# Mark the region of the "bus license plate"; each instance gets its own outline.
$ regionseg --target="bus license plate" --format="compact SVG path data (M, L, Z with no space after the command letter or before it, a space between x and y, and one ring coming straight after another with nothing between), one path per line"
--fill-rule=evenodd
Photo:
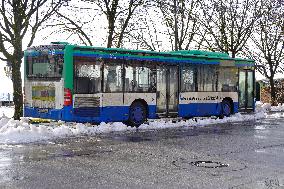
M41 113L48 113L48 109L39 109L38 112Z

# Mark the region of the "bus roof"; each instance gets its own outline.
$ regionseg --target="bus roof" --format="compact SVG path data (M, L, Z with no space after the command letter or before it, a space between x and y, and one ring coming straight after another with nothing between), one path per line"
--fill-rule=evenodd
M191 60L193 61L203 59L201 60L224 61L234 61L240 66L254 66L254 60L249 59L237 58L232 58L226 53L218 52L214 52L198 50L182 50L176 51L160 52L145 50L133 50L121 48L109 48L89 46L82 46L69 44L65 42L52 42L51 46L64 46L75 50L96 51L93 53L106 54L112 53L112 57L115 56L123 56L132 57L144 59L150 59L157 60L155 59L164 60L168 60L169 63L171 60L185 62ZM37 47L32 47L27 50L33 50L31 49L37 50ZM42 47L44 46L39 46Z
M122 48L106 48L102 47L84 46L72 45L75 49L80 48L93 50L104 51L108 51L120 53L125 54L129 53L138 55L141 54L141 56L149 55L150 56L156 56L175 57L179 58L186 57L190 57L195 58L193 57L199 58L218 59L230 60L243 61L253 62L255 61L251 59L237 58L232 58L226 53L218 52L214 52L199 50L183 50L175 51L161 52L145 50L134 50Z

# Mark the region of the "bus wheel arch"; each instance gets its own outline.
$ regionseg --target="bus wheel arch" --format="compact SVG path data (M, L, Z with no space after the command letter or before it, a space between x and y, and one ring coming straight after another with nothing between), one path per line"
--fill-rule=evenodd
M221 103L220 118L223 118L225 116L229 117L230 116L234 113L234 105L233 100L229 97L225 97L222 101Z
M146 101L142 99L135 99L131 104L129 110L129 115L128 122L127 120L128 125L138 127L146 121L149 113L148 105Z

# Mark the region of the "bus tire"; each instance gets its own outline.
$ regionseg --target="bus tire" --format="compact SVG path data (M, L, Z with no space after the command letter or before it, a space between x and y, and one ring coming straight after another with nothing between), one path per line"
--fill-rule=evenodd
M223 100L221 104L221 113L220 118L224 118L226 115L226 117L230 117L232 112L232 108L231 103L227 100Z
M146 121L147 117L147 112L146 108L144 104L138 101L135 102L134 101L130 107L129 114L128 125L138 127Z

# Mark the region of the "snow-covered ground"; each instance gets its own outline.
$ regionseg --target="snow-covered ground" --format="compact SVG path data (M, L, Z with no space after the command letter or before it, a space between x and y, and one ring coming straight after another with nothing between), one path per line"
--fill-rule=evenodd
M10 144L29 143L39 141L48 141L53 140L59 138L63 138L72 136L89 135L94 135L104 133L135 130L136 128L129 127L123 124L118 122L112 123L102 123L99 125L94 125L78 123L73 123L73 124L61 122L55 122L52 124L47 125L41 124L30 124L28 118L23 118L19 121L11 118L14 111L13 107L0 107L0 144ZM254 114L243 114L237 113L232 116L221 119L203 118L191 119L174 123L172 121L163 119L155 120L151 120L148 124L144 124L139 127L140 130L160 129L167 128L180 127L184 127L203 126L213 124L233 122L238 122L262 119L266 117L273 117L277 118L284 117L284 113L267 114L266 111L273 108L266 104L262 104L258 103L256 111Z
M271 111L284 111L284 104L280 105L282 104L278 104L278 106L273 106L271 107Z
M1 118L1 117L5 117L12 118L14 113L14 107L12 106L0 106L0 120ZM1 129L1 124L0 127Z
M283 111L284 113L284 104L278 104L278 106L271 106L271 104L267 103L263 103L259 101L257 101L256 104L256 110L259 111L259 110L261 111L263 110L273 112L281 112Z

